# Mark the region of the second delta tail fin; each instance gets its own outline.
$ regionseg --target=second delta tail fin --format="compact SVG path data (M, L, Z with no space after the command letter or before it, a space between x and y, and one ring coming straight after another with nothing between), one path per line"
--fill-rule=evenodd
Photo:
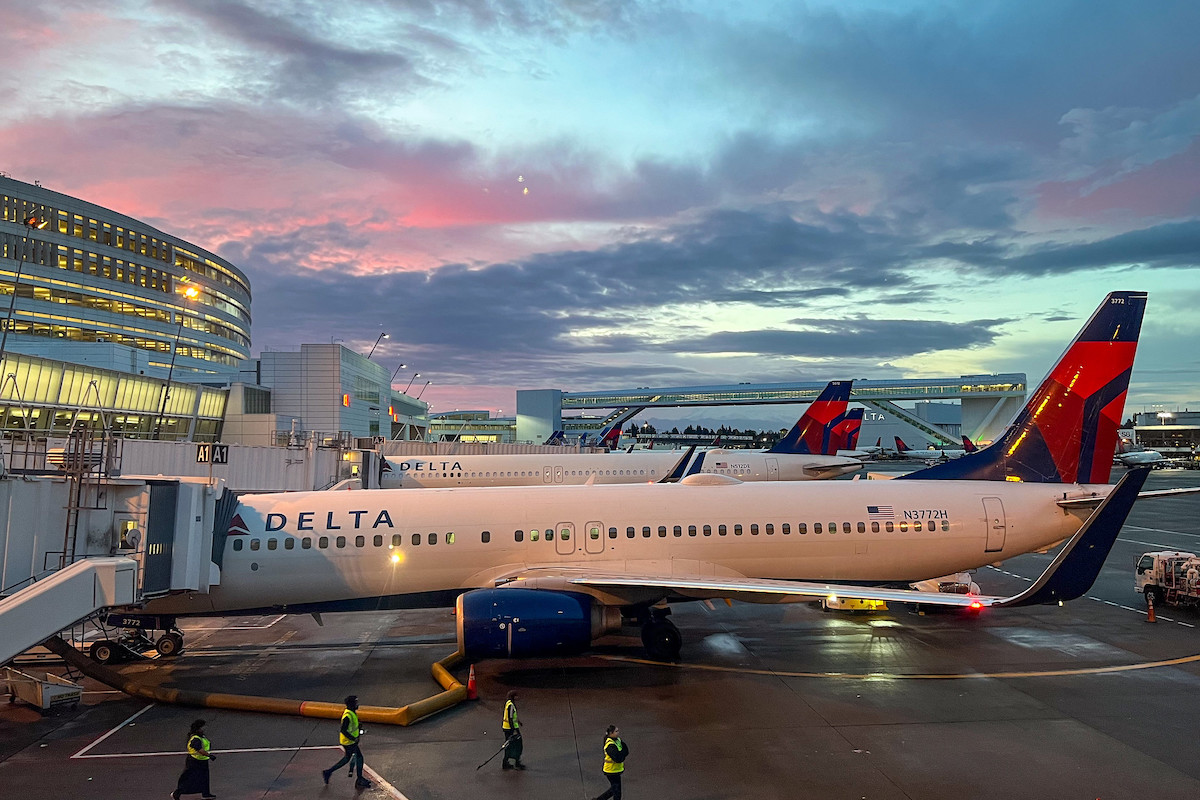
M778 453L820 455L833 453L836 449L830 450L830 439L837 424L845 415L853 381L830 381L787 434L773 445L767 452Z

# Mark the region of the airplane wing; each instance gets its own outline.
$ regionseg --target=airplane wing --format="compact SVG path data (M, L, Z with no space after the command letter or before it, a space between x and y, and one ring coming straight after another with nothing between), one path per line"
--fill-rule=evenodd
M1137 495L1137 500L1157 499L1195 494L1200 493L1200 487L1186 487L1171 489L1144 491ZM1065 509L1076 508L1087 508L1099 506L1105 497L1096 495L1086 497L1065 499L1057 501L1057 505Z
M965 608L1028 605L1073 599L1085 593L1094 582L1116 538L1134 498L1144 484L1149 469L1129 471L1105 497L1099 499L1098 507L1058 552L1051 564L1031 586L1018 594L1006 597L919 591L878 586L754 578L735 574L707 575L699 573L703 565L715 572L716 566L693 561L696 572L681 574L679 561L625 562L625 571L553 566L527 567L497 578L495 586L586 592L606 604L652 602L664 599L741 599L749 602L772 603L831 597Z

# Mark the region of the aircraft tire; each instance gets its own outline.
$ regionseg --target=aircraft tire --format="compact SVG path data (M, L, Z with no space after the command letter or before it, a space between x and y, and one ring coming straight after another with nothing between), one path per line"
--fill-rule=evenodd
M678 661L682 643L682 637L680 632L674 624L666 620L659 619L648 622L643 626L642 635L643 644L647 652L653 659L663 661Z

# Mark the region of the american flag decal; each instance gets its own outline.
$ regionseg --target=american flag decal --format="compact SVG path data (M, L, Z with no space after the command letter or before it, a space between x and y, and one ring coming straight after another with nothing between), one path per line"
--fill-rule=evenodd
M728 463L726 462L721 462L717 461L719 462L715 462L715 467L718 468L724 468L728 467Z
M867 506L867 512L870 519L894 519L895 515L892 506L887 505L885 506Z

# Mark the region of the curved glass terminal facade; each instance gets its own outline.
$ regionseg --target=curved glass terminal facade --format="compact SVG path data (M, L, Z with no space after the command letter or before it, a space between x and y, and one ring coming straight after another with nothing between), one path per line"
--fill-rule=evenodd
M114 342L148 351L150 367L168 371L176 343L174 374L229 372L250 355L251 289L245 274L228 262L203 249L122 214L37 186L0 176L0 318L8 323L7 348L50 355L53 351L44 346L54 339L73 342ZM16 294L11 321L6 317L15 287ZM46 225L40 229L25 223L31 217ZM184 293L194 288L194 300Z

